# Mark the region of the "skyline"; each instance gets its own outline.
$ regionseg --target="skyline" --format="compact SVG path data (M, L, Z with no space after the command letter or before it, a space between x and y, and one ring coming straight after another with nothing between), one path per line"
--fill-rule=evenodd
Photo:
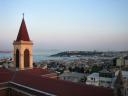
M12 44L14 40L15 40L19 30L22 18L22 13L26 14L25 15L25 19L28 31L30 38L34 43L33 47L36 51L38 49L42 50L47 49L72 50L107 50L105 51L112 50L127 50L128 48L127 40L128 32L128 1L126 0L60 0L62 1L56 0L46 0L48 1L40 0L26 0L28 1L22 0L11 0L13 1L7 0L3 0L5 1L0 1L0 10L2 13L0 16L0 35L0 49L3 50L12 50L13 48Z

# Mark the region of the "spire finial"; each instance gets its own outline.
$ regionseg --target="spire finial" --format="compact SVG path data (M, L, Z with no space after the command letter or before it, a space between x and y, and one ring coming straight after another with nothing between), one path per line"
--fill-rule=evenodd
M24 12L23 14L23 19L24 17Z

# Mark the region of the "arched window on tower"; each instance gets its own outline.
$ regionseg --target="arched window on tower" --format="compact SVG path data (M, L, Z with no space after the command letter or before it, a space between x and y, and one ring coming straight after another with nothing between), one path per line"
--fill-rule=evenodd
M19 68L19 50L17 48L16 53L16 58L15 56L16 64L16 68Z
M24 54L24 67L27 67L28 69L30 61L30 57L29 50L27 49L25 49Z

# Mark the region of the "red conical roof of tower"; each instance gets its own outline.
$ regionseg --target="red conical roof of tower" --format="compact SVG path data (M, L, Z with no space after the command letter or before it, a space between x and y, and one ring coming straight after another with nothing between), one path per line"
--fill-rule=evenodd
M20 40L26 41L30 41L30 40L27 30L25 22L24 17L23 17L21 25L19 31L16 41L22 41Z

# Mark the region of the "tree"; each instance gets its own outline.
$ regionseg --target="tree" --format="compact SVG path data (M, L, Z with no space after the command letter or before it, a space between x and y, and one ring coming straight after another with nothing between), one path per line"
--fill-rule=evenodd
M91 73L98 72L102 69L100 66L93 66L91 70Z
M84 73L85 71L84 67L83 66L80 70L81 73Z
M86 82L87 78L85 75L84 77L80 79L80 82Z
M70 67L68 68L71 73L72 71L74 70Z

